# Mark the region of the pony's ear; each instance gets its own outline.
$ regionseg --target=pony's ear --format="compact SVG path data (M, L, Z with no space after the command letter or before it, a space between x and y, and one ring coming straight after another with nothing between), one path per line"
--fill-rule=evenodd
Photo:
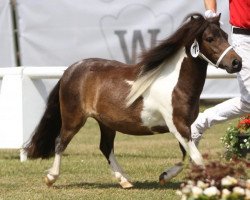
M221 13L220 13L215 17L215 21L219 23L220 23Z
M224 31L221 29L222 36L228 41L228 34Z

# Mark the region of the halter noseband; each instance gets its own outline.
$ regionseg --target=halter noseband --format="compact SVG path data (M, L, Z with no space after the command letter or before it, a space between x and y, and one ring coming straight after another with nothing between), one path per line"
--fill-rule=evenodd
M224 57L233 47L231 46L227 47L224 51L220 56L215 65L215 63L214 63L210 60L203 54L201 53L199 49L199 45L196 39L195 39L194 43L191 45L190 52L193 58L194 56L194 58L198 57L198 56L206 61L217 68L218 68L219 65L221 61Z
M228 52L229 51L234 47L230 46L227 48L226 48L217 61L215 65L212 61L211 61L203 54L200 52L199 53L199 57L203 58L205 60L212 65L218 68L218 67L220 63L223 58Z

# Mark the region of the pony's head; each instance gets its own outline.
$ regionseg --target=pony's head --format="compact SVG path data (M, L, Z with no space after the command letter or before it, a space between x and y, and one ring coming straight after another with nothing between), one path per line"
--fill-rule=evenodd
M239 72L242 67L242 60L240 56L235 52L228 42L228 37L226 33L220 28L220 15L216 17L209 19L205 20L201 15L196 16L191 16L191 21L195 22L196 20L203 21L203 22L200 28L200 34L197 34L192 45L190 47L190 51L193 57L197 56L211 64L222 69L225 69L228 73L232 73ZM195 50L192 48L196 48Z
M164 65L164 62L171 58L179 51L185 49L186 56L185 54L182 61L190 64L184 65L198 70L195 70L205 74L207 67L207 63L210 63L215 66L224 69L229 73L232 73L240 71L242 66L242 60L231 47L227 40L227 35L220 27L220 16L206 20L200 13L194 13L186 17L182 26L166 39L161 41L159 44L141 54L141 60L138 64L141 70L135 82L133 83L132 88L127 98L128 99L127 106L131 105L153 82L164 68L170 65Z
M141 56L141 62L138 64L142 66L142 71L140 75L141 76L159 67L165 60L169 58L177 52L180 48L185 47L187 55L195 57L195 59L199 59L204 60L209 63L217 67L224 69L229 73L232 73L240 71L242 66L242 60L239 56L232 48L228 42L227 34L220 28L220 15L214 18L208 19L206 20L200 13L194 13L189 15L185 18L184 22L180 28L168 38L164 40L158 45L151 49L145 52ZM192 52L193 49L196 52Z

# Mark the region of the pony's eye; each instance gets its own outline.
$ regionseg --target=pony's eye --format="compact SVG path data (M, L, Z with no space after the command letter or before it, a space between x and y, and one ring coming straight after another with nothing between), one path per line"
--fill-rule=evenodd
M210 43L214 41L213 37L210 37L206 38L206 41Z

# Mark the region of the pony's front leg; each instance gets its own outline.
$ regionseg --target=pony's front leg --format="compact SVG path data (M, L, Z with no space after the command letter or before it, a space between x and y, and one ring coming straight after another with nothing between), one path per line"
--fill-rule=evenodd
M179 126L175 126L175 125L172 120L166 120L167 118L165 117L166 122L169 127L170 132L172 132L178 141L180 145L183 155L183 162L187 151L194 163L198 165L204 166L203 161L203 159L201 155L193 141L191 139L191 131L189 127L183 123L179 124ZM174 177L178 175L182 170L183 168L183 163L181 162L176 164L175 165L175 166L169 169L164 171L160 176L160 184L164 184ZM185 138L188 138L188 142L186 142L183 136L185 136Z
M183 163L181 162L178 163L174 165L176 166L170 167L172 168L167 169L160 175L159 180L160 184L163 185L170 181L173 177L177 176L183 169Z
M190 127L189 127L185 125L179 125L179 127L172 126L175 127L169 132L172 132L183 148L190 156L193 161L196 165L204 166L203 158L202 157L194 142L191 138L191 132ZM185 141L184 136L187 140L188 138L188 142ZM177 130L177 129L181 131L180 132L178 131ZM181 132L182 134L179 133Z
M56 153L55 156L52 168L49 169L47 175L46 175L44 180L47 186L49 187L53 185L55 183L59 176L60 172L61 156L63 154L59 153Z
M172 178L176 176L182 171L184 167L183 163L185 160L186 156L186 152L182 145L179 143L180 148L183 156L182 158L182 162L177 163L172 167L168 169L167 169L160 175L159 180L160 184L163 185L170 181Z

